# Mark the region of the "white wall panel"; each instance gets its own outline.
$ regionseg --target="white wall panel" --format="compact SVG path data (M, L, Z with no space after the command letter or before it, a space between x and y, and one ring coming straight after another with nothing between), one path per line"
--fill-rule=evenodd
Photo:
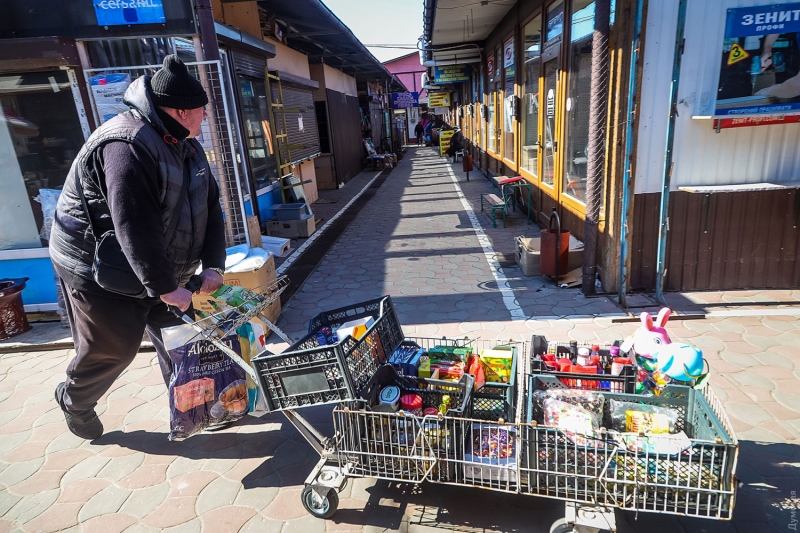
M688 0L685 45L678 98L678 116L675 129L673 190L683 186L719 185L800 180L800 124L765 126L731 129L715 133L712 120L698 120L691 117L713 115L720 65L720 58L727 9L775 3L763 0ZM678 0L649 0L648 5L644 66L639 113L638 140L635 193L660 192L664 161L670 89L677 16Z

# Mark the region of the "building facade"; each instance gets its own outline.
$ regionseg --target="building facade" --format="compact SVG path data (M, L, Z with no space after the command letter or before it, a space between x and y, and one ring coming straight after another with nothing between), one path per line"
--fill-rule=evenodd
M433 81L438 67L461 65L469 80L439 84L428 96L448 95L451 122L461 124L477 165L489 176L521 176L534 187L532 209L541 225L549 226L554 208L564 229L587 243L583 278L599 276L604 292L687 290L796 287L800 281L800 263L795 258L800 240L797 220L800 178L795 151L799 133L800 91L789 93L800 66L795 26L769 30L766 23L747 25L748 16L780 20L782 13L799 4L776 5L758 0L670 0L664 3L645 0L531 0L464 8L455 0L426 0L423 63Z

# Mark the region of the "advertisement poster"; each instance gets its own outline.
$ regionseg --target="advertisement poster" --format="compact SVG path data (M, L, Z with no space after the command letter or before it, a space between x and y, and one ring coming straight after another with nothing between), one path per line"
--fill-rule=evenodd
M450 65L446 66L434 66L434 84L460 83L469 81L469 65Z
M450 148L450 140L454 133L454 130L443 130L439 132L439 142L440 156L445 156L446 151Z
M724 39L720 61L721 65L715 115L779 115L800 112L800 3L793 3L728 9Z
M395 92L391 93L392 101L392 109L404 109L414 107L419 107L419 97L418 92L401 92L403 93Z
M450 92L432 92L428 94L429 101L428 106L432 108L445 107L450 107Z
M123 96L128 87L131 83L131 78L129 74L119 74L96 75L90 78L90 87L92 91L101 123L103 123L121 113L129 110L128 106L123 103Z

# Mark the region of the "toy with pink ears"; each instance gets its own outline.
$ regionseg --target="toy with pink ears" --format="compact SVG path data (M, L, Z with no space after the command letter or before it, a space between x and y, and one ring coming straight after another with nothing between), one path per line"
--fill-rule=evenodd
M702 352L693 346L682 343L672 343L666 328L672 310L662 307L654 321L649 313L644 312L640 315L641 325L627 344L632 345L638 366L637 392L645 392L648 388L658 395L666 384L673 380L681 382L694 382L705 375L705 363Z

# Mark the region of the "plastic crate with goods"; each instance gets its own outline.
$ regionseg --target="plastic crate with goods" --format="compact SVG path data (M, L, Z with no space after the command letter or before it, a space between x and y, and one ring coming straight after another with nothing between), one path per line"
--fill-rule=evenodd
M403 340L403 333L390 296L380 298L320 313L309 322L309 334L280 354L268 354L253 359L270 410L292 409L355 399L360 391L372 377L379 366L385 362Z
M553 375L529 375L527 418L532 425L525 426L521 440L524 456L520 470L524 492L630 509L709 518L729 519L732 513L736 488L734 475L738 453L738 442L718 401L711 391L676 385L669 385L660 396L569 389Z

